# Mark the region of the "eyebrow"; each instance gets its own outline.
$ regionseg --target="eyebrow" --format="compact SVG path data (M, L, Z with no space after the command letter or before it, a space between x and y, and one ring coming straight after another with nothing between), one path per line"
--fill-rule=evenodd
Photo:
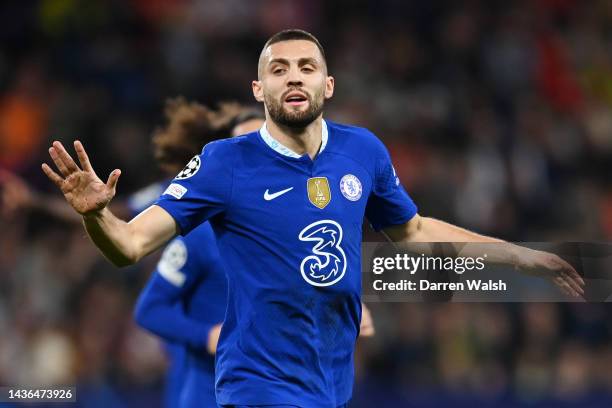
M298 65L301 66L308 64L312 64L313 65L318 66L319 64L315 58L310 57L306 57L304 58L300 58L298 61ZM268 65L271 65L275 63L279 63L285 65L290 65L290 61L284 58L276 58L269 61Z

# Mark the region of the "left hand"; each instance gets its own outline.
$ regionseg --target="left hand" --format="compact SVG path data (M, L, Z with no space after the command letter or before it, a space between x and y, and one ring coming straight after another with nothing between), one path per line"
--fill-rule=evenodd
M582 297L584 294L584 287L585 283L583 279L570 264L555 254L526 248L521 248L517 255L516 266L520 271L528 275L541 277L550 280L566 294L575 297Z

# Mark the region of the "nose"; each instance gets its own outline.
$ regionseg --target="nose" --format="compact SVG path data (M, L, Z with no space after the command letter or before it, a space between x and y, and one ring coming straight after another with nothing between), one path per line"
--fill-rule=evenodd
M300 70L293 67L295 68L293 68L289 70L289 74L287 78L287 85L291 87L293 86L295 87L299 87L303 85L303 83Z

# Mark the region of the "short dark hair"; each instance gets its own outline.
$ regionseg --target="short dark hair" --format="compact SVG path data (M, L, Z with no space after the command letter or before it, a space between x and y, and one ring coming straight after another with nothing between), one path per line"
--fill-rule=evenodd
M261 76L262 68L261 63L261 59L264 52L270 45L281 42L295 40L303 40L311 42L315 44L320 52L325 66L327 65L325 53L323 48L321 44L317 38L312 34L306 31L299 29L286 29L275 34L267 40L262 49L259 60L258 67L258 76Z
M288 41L293 40L304 40L309 41L315 44L319 50L323 58L324 62L326 61L325 53L323 48L321 44L317 38L312 34L304 30L298 29L287 29L279 32L270 37L265 44L262 51L271 45L280 42Z

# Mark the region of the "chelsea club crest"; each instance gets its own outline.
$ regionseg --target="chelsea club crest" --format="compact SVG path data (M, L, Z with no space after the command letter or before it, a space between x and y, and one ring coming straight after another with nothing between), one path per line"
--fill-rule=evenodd
M362 185L359 179L355 176L351 174L347 174L343 176L340 182L340 190L344 197L351 201L356 201L360 199L362 195Z

